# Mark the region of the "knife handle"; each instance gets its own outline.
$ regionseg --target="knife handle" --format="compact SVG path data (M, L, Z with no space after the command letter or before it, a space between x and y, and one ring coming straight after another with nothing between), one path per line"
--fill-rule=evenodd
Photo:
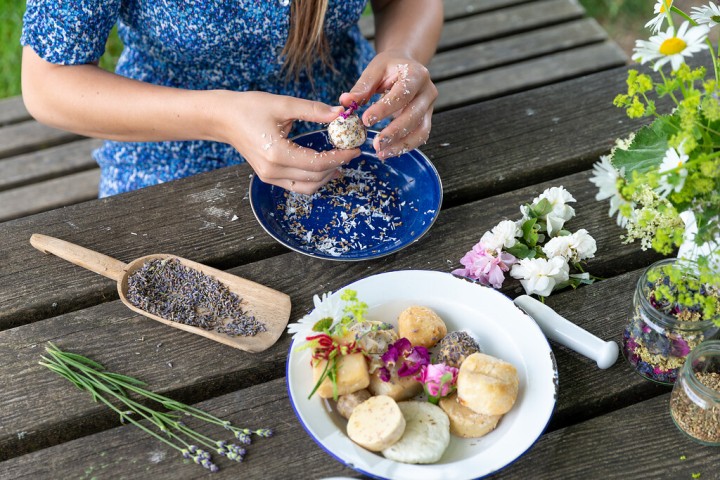
M536 322L547 337L595 361L600 369L607 369L616 362L619 351L617 343L613 341L604 341L561 316L550 307L527 295L520 295L513 302L524 311Z

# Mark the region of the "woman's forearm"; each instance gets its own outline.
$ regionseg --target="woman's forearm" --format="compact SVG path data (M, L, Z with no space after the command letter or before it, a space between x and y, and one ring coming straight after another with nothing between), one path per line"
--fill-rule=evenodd
M105 71L94 65L55 65L42 60L30 47L24 47L22 74L23 98L30 113L42 123L90 137L126 141L215 140L222 141L216 109L222 102L223 91L195 91L159 86L130 79Z
M375 42L375 48L378 53L389 51L401 52L410 58L427 65L435 52L441 33L443 22L443 6L441 0L373 0L372 4L376 27Z

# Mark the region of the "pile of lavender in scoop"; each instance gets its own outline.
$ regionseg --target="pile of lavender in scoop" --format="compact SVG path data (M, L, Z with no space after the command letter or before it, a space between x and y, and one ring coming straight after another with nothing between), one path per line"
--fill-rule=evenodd
M176 259L155 259L147 262L128 277L128 300L137 307L147 312L171 321L201 328L205 330L212 330L232 336L253 336L266 330L265 325L244 311L241 304L241 298L216 279L197 270L184 266Z

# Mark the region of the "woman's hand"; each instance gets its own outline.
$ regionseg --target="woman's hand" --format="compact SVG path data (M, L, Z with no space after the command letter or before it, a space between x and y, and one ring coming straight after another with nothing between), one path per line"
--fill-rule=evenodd
M285 96L259 92L227 92L228 98L221 100L223 141L232 144L250 164L259 178L265 182L293 191L306 194L312 194L324 184L339 175L339 167L360 155L360 149L344 150L333 150L321 153L300 146L286 138L295 120L300 120L321 123L330 123L343 111L342 107L331 107L322 103Z
M438 94L437 89L431 80L428 70L423 64L404 55L389 50L380 53L372 60L351 91L340 96L340 103L347 106L353 101L364 105L375 93L384 93L383 97L365 111L362 118L365 125L370 126L385 118L392 116L394 120L375 137L373 144L379 158L383 159L401 154L425 143L430 135L433 106Z

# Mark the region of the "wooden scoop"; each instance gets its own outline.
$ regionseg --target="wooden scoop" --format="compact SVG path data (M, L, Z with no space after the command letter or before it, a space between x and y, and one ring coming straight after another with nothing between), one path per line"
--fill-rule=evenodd
M116 281L120 299L131 310L170 326L208 338L230 346L251 352L260 352L272 346L284 332L290 316L291 302L288 295L259 284L190 260L167 254L156 254L144 256L127 264L108 256L59 239L39 234L32 234L30 244L44 253L51 253L77 265ZM158 259L176 259L183 265L213 277L222 283L241 298L244 311L265 325L266 330L253 336L233 336L171 321L145 311L130 303L127 297L129 276L147 262Z

